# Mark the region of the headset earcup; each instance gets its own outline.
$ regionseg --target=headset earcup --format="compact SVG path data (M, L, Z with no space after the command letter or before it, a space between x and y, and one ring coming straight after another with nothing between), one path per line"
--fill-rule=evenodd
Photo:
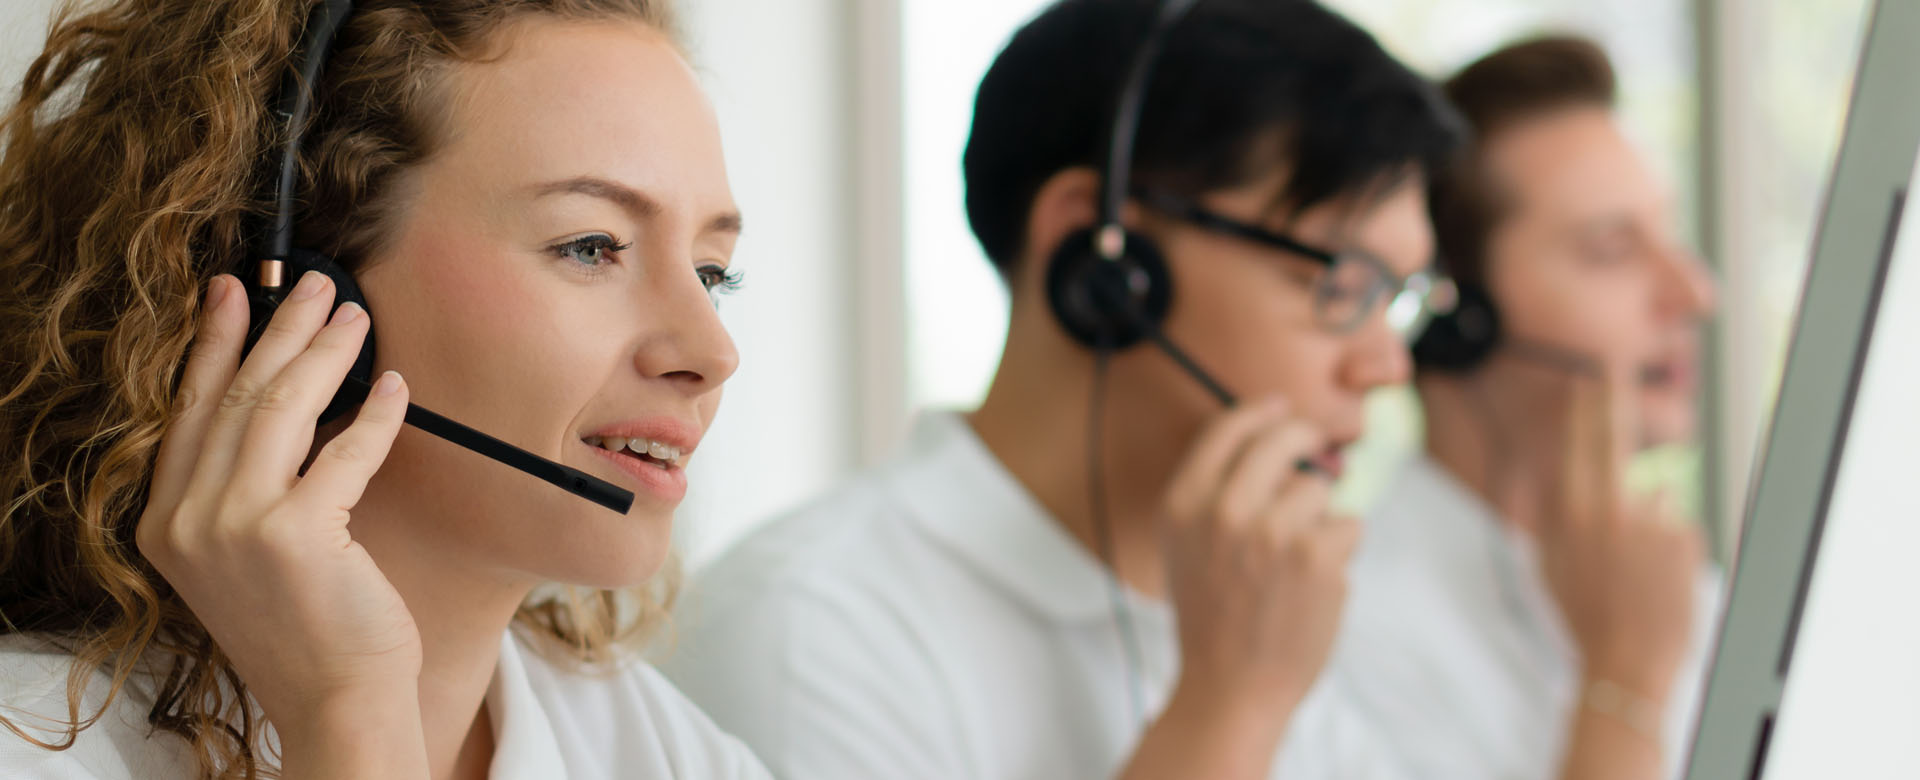
M1482 365L1498 346L1502 337L1502 325L1498 311L1487 291L1480 285L1467 282L1456 282L1457 302L1452 312L1435 316L1415 344L1412 351L1415 362L1419 367L1446 373L1467 373Z
M294 249L292 258L294 267L321 272L333 282L335 289L334 309L348 302L356 303L369 313L369 325L367 335L356 358L349 371L349 375L369 384L373 381L373 369L375 353L375 339L370 308L354 277L330 257L302 249ZM357 394L347 394L338 391L319 418L319 423L325 424L351 412L360 404Z
M1093 251L1094 230L1088 229L1074 233L1064 240L1051 259L1046 273L1047 299L1058 323L1073 339L1089 347L1120 350L1138 343L1146 335L1141 325L1142 318L1156 325L1164 321L1172 301L1172 279L1159 249L1145 236L1128 232L1125 255L1118 261L1107 260ZM1120 295L1101 294L1102 290L1121 291ZM1118 298L1124 298L1125 305L1116 305Z

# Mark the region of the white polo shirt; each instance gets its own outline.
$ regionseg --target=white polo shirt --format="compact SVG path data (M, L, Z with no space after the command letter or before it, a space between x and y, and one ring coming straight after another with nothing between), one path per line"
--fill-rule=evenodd
M1392 737L1407 761L1426 777L1540 780L1557 777L1581 683L1577 649L1540 571L1533 541L1499 520L1491 507L1432 461L1420 457L1406 464L1366 520L1366 535L1354 565L1349 605L1328 681L1346 693L1368 721ZM1717 621L1720 575L1710 566L1702 571L1696 589L1694 651L1675 683L1666 721L1666 754L1675 777L1682 769Z
M764 779L768 773L739 741L723 733L651 668L636 661L613 674L591 675L550 664L510 631L502 641L498 666L485 699L495 737L495 752L488 776L497 780L582 780L610 778ZM150 683L137 681L125 687L109 709L65 751L48 751L0 728L0 777L25 780L185 780L199 776L187 742L170 733L154 733L145 718L154 701ZM67 679L71 656L39 640L15 635L0 640L0 713L44 741L59 742L65 734L45 728L67 719ZM81 718L97 713L110 680L103 671L88 688Z
M677 611L677 640L655 657L663 671L724 728L744 739L778 776L791 780L990 778L996 780L1106 777L1122 767L1144 729L1129 698L1134 683L1144 692L1144 720L1160 710L1177 678L1178 660L1173 617L1167 605L1128 591L1123 597L1143 657L1137 666L1127 662L1113 616L1108 570L1063 531L990 453L959 416L940 414L922 418L907 455L748 539L695 579ZM1296 779L1392 777L1383 745L1344 717L1332 692L1316 688L1295 715L1272 776Z

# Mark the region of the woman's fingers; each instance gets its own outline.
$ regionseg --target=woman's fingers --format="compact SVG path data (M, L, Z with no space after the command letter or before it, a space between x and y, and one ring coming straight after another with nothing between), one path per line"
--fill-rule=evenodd
M278 495L292 485L294 478L311 449L317 419L335 395L359 355L370 325L363 308L350 302L336 309L331 321L313 338L311 344L269 382L240 441L240 450L247 455L233 467L232 479L236 486L262 490L264 494Z
M134 544L156 562L165 552L165 541L192 482L209 427L231 380L240 365L240 348L246 344L246 297L239 280L221 274L207 283L207 298L200 308L200 330L186 356L186 371L180 375L180 390L173 397L173 412L154 462L154 477L148 489L148 500L134 529Z
M287 404L289 388L270 384L296 356L307 349L330 312L334 285L323 275L313 272L305 274L265 327L258 341L240 364L230 383L221 391L213 417L206 433L188 490L189 497L211 498L222 494L232 481L232 472L239 455L241 440L258 407L264 405L270 408Z
M325 510L334 516L342 516L358 502L368 482L384 461L404 420L409 394L404 381L396 372L389 371L379 378L350 426L322 447L314 462L291 491L290 498L293 502Z
M140 537L163 529L157 527L169 521L184 496L198 460L208 426L239 364L247 325L246 300L238 280L223 274L210 281L196 338L191 346L166 432L158 451L146 510L142 516L138 530Z

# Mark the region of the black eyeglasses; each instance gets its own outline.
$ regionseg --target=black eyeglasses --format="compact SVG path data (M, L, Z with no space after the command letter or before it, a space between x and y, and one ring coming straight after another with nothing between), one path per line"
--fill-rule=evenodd
M1388 326L1407 344L1417 339L1434 313L1450 311L1455 297L1451 282L1427 269L1399 278L1382 258L1358 247L1334 251L1308 245L1289 236L1218 214L1177 195L1151 191L1135 194L1144 205L1203 229L1282 251L1322 264L1326 270L1313 285L1315 323L1323 330L1338 334L1352 333L1384 306Z

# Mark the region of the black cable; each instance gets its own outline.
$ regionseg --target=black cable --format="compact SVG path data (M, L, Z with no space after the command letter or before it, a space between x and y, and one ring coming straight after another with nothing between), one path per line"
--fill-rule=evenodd
M1093 533L1102 561L1108 568L1106 582L1115 631L1119 638L1127 673L1130 710L1134 724L1145 724L1143 681L1144 669L1137 635L1124 600L1123 586L1110 526L1108 522L1104 484L1104 456L1103 441L1105 388L1111 351L1101 345L1095 349L1089 406L1088 441L1088 470L1089 508Z

